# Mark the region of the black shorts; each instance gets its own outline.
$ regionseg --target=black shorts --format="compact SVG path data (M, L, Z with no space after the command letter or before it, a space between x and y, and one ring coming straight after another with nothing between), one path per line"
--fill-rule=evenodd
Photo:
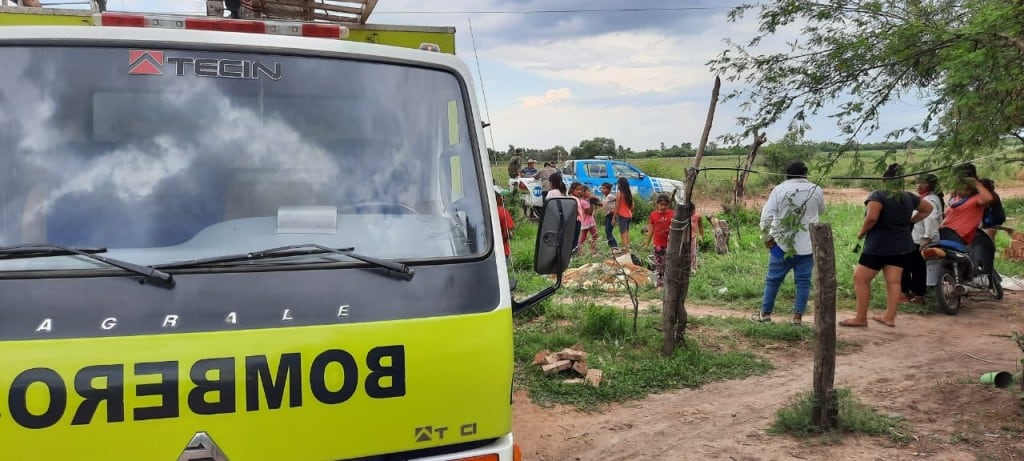
M885 266L895 266L903 268L907 268L912 264L914 252L898 255L885 255L861 254L858 261L859 264L872 270L879 271Z

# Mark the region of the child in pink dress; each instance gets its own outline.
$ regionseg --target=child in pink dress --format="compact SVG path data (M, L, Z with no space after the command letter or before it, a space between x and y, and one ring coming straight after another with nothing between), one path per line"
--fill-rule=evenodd
M580 238L577 246L582 249L583 244L587 241L587 236L591 235L590 249L591 254L598 254L597 244L598 236L594 214L593 194L591 189L587 186L582 186L582 193L579 201L580 207L581 227Z

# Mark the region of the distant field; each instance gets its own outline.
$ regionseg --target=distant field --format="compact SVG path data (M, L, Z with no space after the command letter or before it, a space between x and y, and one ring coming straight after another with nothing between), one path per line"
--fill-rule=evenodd
M845 154L830 166L826 164L827 156L823 152L806 160L811 170L810 175L812 180L827 187L873 187L876 183L872 181L849 180L835 178L842 176L877 176L881 173L873 166L886 155L884 151L877 150ZM713 170L700 172L694 190L694 201L713 200L718 201L730 196L737 175L736 171ZM692 165L693 157L678 157L674 158L656 158L626 159L651 176L682 180L685 175L685 169ZM760 173L751 173L748 180L748 191L754 196L767 194L771 187L781 181L781 172L766 171L763 165L756 161L753 169ZM1004 161L994 158L975 162L982 177L991 177L999 181L1017 181L1016 173L1019 168L1007 168ZM929 155L926 151L918 151L909 163L904 152L889 154L885 164L895 161L905 164L907 171L919 171L935 167L924 167ZM743 156L714 156L702 158L701 168L735 168L741 166L744 160ZM506 163L492 165L492 173L497 184L507 187L508 177ZM937 173L941 178L943 172Z

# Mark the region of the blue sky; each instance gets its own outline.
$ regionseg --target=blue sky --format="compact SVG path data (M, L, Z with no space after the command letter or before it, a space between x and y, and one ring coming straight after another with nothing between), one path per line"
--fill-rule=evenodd
M739 42L754 35L755 23L750 18L735 24L725 20L730 7L740 2L695 0L380 0L370 23L455 26L457 54L473 69L478 96L486 95L486 118L493 124L486 133L488 146L504 151L510 143L520 147L548 148L558 144L569 148L596 136L613 137L618 144L638 150L699 141L707 111L714 76L705 63L723 50L725 37ZM110 10L205 12L205 0L107 0ZM922 104L913 101L894 104L882 113L882 130L863 141L881 141L881 134L922 118ZM736 102L718 105L711 138L737 131L734 118L741 113ZM808 140L840 140L835 124L825 116L812 118ZM634 8L674 8L695 7L691 10L628 12L524 13L492 14L483 11L521 12L525 11ZM768 130L769 142L782 136L786 128L782 123ZM781 37L765 46L780 47L786 38ZM736 85L723 80L723 94Z

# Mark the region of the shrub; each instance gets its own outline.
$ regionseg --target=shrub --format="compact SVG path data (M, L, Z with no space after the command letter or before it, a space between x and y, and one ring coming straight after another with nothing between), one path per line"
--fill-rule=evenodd
M643 199L638 196L634 196L634 206L633 215L631 222L635 223L646 224L648 221L651 213L655 208L655 204L656 196L653 196L648 200Z
M623 339L629 334L630 328L622 311L616 308L604 306L586 305L583 320L580 325L581 335L593 339L608 340Z

